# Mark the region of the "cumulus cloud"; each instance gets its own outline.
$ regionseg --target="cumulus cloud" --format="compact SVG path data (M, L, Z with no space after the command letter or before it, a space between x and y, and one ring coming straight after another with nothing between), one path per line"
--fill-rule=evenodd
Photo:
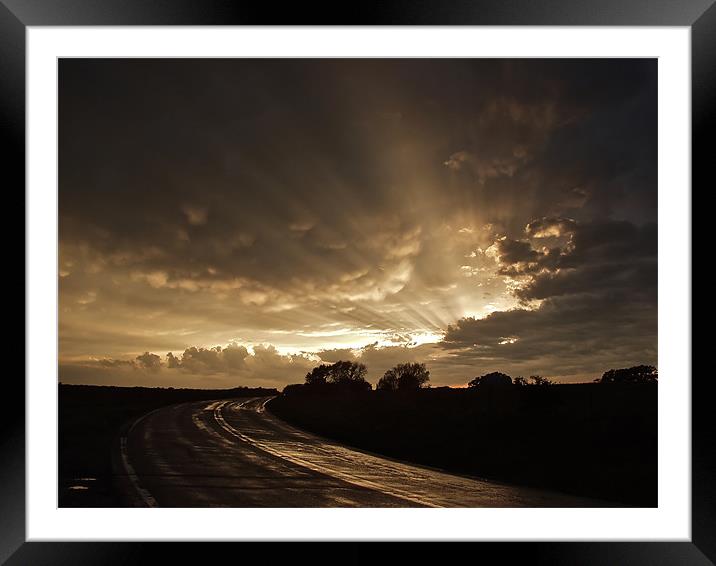
M143 354L136 357L136 363L142 368L146 369L150 371L158 371L161 367L161 359L158 355L147 352Z
M495 244L498 257L502 265L510 265L534 262L539 258L540 254L533 249L529 241L521 240L513 240L505 238L496 242Z
M170 360L172 367L196 373L230 372L243 369L250 354L245 346L231 343L226 347L217 346L212 348L206 348L193 346L184 350L180 358L175 357L171 352L167 355L168 363Z
M181 365L181 360L174 356L172 352L168 352L166 356L167 362L167 367L170 369L176 369L180 367Z
M169 351L164 360L157 354L146 352L132 359L110 359L76 361L60 364L60 380L66 383L76 382L101 384L108 383L123 385L178 385L188 387L225 387L288 384L302 381L306 372L315 365L317 358L302 354L281 354L274 346L266 344L253 346L252 351L242 345L232 343L225 347L218 346L209 348L191 346L178 356Z

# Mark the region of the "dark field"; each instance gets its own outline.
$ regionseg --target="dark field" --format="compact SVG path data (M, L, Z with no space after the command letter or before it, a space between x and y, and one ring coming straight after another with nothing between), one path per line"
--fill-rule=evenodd
M657 385L580 384L576 385L480 387L473 390L437 388L406 392L370 391L345 393L296 391L273 399L268 405L271 412L296 426L368 451L450 471L603 499L618 505L657 506ZM277 391L270 389L201 390L80 386L59 385L59 507L111 507L124 505L112 484L111 452L122 427L156 408L181 402L273 395Z
M59 430L58 447L59 507L114 507L123 505L112 484L111 451L121 427L146 413L159 407L184 402L252 396L263 396L275 394L277 390L240 388L225 390L212 390L110 387L100 386L67 385L59 384Z
M442 388L403 392L375 391L349 394L297 392L274 399L266 406L277 416L299 427L362 449L445 470L607 500L617 505L648 507L657 506L657 386L650 384L574 384L566 385L480 388L459 390Z

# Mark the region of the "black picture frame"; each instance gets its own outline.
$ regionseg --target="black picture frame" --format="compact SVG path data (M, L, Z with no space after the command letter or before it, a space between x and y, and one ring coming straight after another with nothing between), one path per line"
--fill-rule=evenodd
M442 0L392 0L350 3L282 3L280 8L271 3L223 0L0 0L0 135L3 139L5 179L9 177L5 196L24 194L25 174L25 38L26 26L179 25L426 25L687 26L692 31L692 184L706 185L711 156L707 136L716 129L716 7L713 0ZM314 562L362 563L383 557L419 555L422 561L442 560L464 549L475 559L488 560L498 556L501 563L556 564L664 564L699 565L716 564L716 437L710 411L709 374L692 377L692 537L690 542L465 543L473 546L430 544L401 545L390 543L273 543L270 551L276 561L309 559ZM242 554L250 549L266 554L265 543L235 543L25 542L25 427L24 384L17 374L5 376L4 398L14 402L5 402L0 417L0 561L13 565L136 564L154 562L206 562L211 554L227 549L228 544L243 544Z

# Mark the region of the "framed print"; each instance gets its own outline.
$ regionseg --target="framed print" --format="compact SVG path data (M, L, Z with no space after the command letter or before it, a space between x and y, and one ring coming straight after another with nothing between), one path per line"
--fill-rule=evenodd
M167 559L201 560L212 543L285 543L258 551L333 560L337 552L359 564L398 549L378 542L471 542L489 556L542 563L710 564L716 561L714 465L706 383L691 372L691 186L706 177L706 132L711 131L716 9L707 1L660 6L625 3L503 6L499 3L369 4L349 20L307 8L275 14L254 4L136 4L4 1L0 13L7 167L26 188L26 380L3 418L2 558L9 564L119 563ZM445 547L420 545L421 555L442 557Z

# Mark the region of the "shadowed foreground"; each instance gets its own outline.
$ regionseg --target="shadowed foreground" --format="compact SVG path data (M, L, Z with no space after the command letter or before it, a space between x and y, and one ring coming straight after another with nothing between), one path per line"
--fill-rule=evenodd
M589 383L572 385L479 387L465 389L432 388L413 391L373 391L342 393L330 387L291 386L267 405L268 410L288 423L348 445L401 460L463 474L609 501L615 506L655 507L657 503L657 384L606 384Z
M190 507L402 507L425 506L448 507L507 507L594 506L599 504L591 500L453 475L364 453L291 427L265 411L264 406L269 397L246 400L194 402L159 409L136 421L123 437L116 463L118 475L130 505Z

